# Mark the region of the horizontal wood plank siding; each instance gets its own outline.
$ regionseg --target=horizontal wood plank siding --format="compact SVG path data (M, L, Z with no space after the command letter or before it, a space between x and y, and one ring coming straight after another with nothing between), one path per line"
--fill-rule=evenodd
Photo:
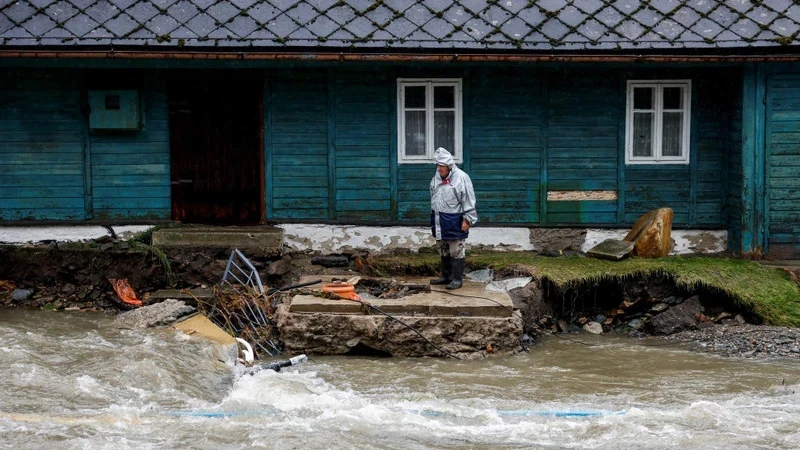
M772 258L800 258L800 73L772 74L768 79L767 102L768 123L767 136L767 156L766 177L768 184L768 240L767 251Z
M742 196L743 180L742 157L742 106L741 95L732 95L733 103L729 112L729 125L727 131L727 154L725 159L727 164L727 182L724 208L726 222L728 230L728 240L729 248L737 254L741 252L742 231ZM738 84L738 89L731 92L742 92L741 77L736 80Z
M712 228L725 226L728 217L722 211L727 197L722 183L727 176L723 153L727 151L725 135L728 129L726 117L736 98L731 92L738 92L736 85L719 82L711 71L679 75L675 78L691 78L693 99L692 122L694 126L691 151L697 153L693 156L694 164L646 164L626 166L625 181L624 225L633 224L640 216L653 209L665 207L673 208L674 213L673 226ZM696 171L695 178L697 182L692 196L692 171Z
M540 203L540 177L543 128L542 117L542 79L527 71L512 69L498 71L482 69L473 71L474 77L470 80L469 93L470 150L468 171L475 189L479 219L486 223L531 223L539 221ZM433 174L429 168L428 183Z
M350 221L391 221L391 174L389 134L390 100L386 84L393 82L386 71L340 70L336 75L334 108L335 124L335 181L336 219ZM424 185L416 187L425 189Z
M169 122L165 84L161 79L149 78L141 83L139 92L142 117L140 129L136 131L112 131L104 130L90 131L89 135L91 168L93 219L170 219L171 212Z
M270 121L265 132L272 133L268 139L270 143L271 171L265 176L272 177L272 191L267 193L267 200L271 201L272 219L327 219L329 203L328 149L328 128L327 91L325 70L293 70L289 71L276 71L270 74L271 98L269 104L271 110L269 114Z
M85 218L84 137L84 119L81 111L83 86L79 75L73 71L10 70L0 69L0 220L81 220Z
M618 120L621 115L617 110L620 95L617 77L612 72L585 74L571 72L563 74L554 74L549 89L549 99L547 161L547 190L555 191L617 190L619 157ZM546 224L616 224L617 201L548 201Z

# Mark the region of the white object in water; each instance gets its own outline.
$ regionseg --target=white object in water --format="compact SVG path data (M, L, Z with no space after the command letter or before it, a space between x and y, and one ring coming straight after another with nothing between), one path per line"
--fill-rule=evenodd
M291 365L295 365L300 363L305 362L309 359L307 357L304 353L299 355L291 358L289 360L291 363Z
M507 292L513 289L523 287L532 281L532 277L526 277L524 278L513 278L500 281L494 281L490 283L486 286L486 290L496 292Z
M254 352L252 346L248 342L243 339L236 337L236 341L244 347L241 351L244 357L245 363L254 363Z

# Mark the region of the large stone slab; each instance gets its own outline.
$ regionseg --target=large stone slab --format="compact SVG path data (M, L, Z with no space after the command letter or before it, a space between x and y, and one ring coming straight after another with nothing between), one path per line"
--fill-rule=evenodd
M670 252L672 243L671 238L672 223L674 214L672 208L661 208L651 211L641 216L625 238L625 241L635 242L633 253L636 256L654 258L667 256Z
M173 247L198 247L231 248L245 249L252 253L267 255L278 255L282 253L283 233L281 229L268 226L258 226L254 227L192 227L164 228L154 231L152 235L152 242L154 246L166 248Z
M474 359L488 356L507 355L519 351L522 332L522 318L516 314L510 317L442 317L397 315L396 317L409 327L383 315L340 314L322 313L291 313L287 305L279 305L274 316L288 354L334 355L347 353L359 347L365 347L401 357L415 357L428 356L441 357L446 356L408 327L413 329L445 351L464 359Z
M367 302L386 312L392 314L467 317L512 317L513 302L506 292L490 292L485 289L486 284L464 281L464 286L460 289L450 292L442 286L431 286L431 292L415 294L396 299L372 299ZM297 295L292 299L289 311L293 313L365 314L365 306L358 302L347 300L335 300L309 295ZM427 284L429 279L409 278L398 282L415 285ZM321 290L322 284L331 281L332 277L322 277L323 282L307 287L314 290ZM320 279L320 277L302 277L300 283Z
M601 259L620 260L632 252L634 248L634 243L623 240L607 239L606 240L592 248L587 253L588 256Z

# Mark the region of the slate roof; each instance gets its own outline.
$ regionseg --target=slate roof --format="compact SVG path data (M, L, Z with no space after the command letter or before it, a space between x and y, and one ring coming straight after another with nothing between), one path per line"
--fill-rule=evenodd
M333 51L375 49L473 51L500 50L562 51L605 50L654 51L664 49L712 50L729 48L778 47L800 44L800 6L791 0L641 0L423 0L149 0L0 0L0 45L4 48L110 48L117 49L149 47L206 49L221 48L239 48L244 51L308 49Z

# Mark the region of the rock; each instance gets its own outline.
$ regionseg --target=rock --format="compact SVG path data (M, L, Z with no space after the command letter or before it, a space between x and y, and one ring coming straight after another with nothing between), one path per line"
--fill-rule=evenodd
M290 255L285 255L279 260L273 262L267 267L266 271L267 275L273 275L282 276L288 273L292 270L291 259Z
M29 289L15 289L12 293L12 301L19 303L25 303L30 299L33 294L33 290Z
M187 305L182 301L172 299L168 299L162 302L146 306L123 313L116 317L115 324L122 327L139 328L144 328L167 325L171 324L180 318L196 311L195 308Z
M642 319L636 319L632 320L627 323L627 326L633 329L637 329L641 327L643 323Z
M595 246L587 252L587 256L594 257L600 259L620 260L632 252L634 248L634 243L623 240L607 239L606 240Z
M569 330L569 326L567 324L564 320L559 320L557 324L558 324L558 329L562 332L566 332Z
M736 322L740 325L744 325L746 322L742 315L740 314L736 314L735 318Z
M109 235L105 235L94 239L94 243L101 244L105 244L113 242L115 240Z
M665 303L656 303L649 311L650 313L657 314L661 313L667 310L670 307Z
M545 256L551 256L556 257L565 255L566 251L572 248L573 243L571 239L561 239L556 241L548 243L543 249L541 254Z
M677 299L675 296L671 296L661 300L668 305L673 305L677 303Z
M603 314L598 314L594 319L595 322L602 323L607 319L606 316L602 315Z
M589 333L594 334L601 334L603 333L603 329L601 324L593 321L587 323L583 326L583 330Z
M660 257L667 256L670 252L672 243L671 236L672 221L674 214L672 208L661 208L649 212L640 217L629 233L625 236L624 240L630 242L634 242L633 255L641 257Z
M350 258L344 255L327 255L325 256L319 256L312 258L311 263L313 264L320 265L326 267L345 267L349 266Z
M725 319L731 318L734 317L731 313L723 311L716 316L709 320L712 322L717 323Z
M103 251L107 251L111 250L115 247L114 243L110 242L103 244L100 246L100 250Z
M72 292L76 290L76 286L70 283L67 283L62 286L61 291L63 293L68 293Z
M694 296L681 304L670 309L654 317L647 322L647 326L651 333L657 335L668 335L697 327L698 321L695 317L701 316L704 310L699 300L699 296Z

